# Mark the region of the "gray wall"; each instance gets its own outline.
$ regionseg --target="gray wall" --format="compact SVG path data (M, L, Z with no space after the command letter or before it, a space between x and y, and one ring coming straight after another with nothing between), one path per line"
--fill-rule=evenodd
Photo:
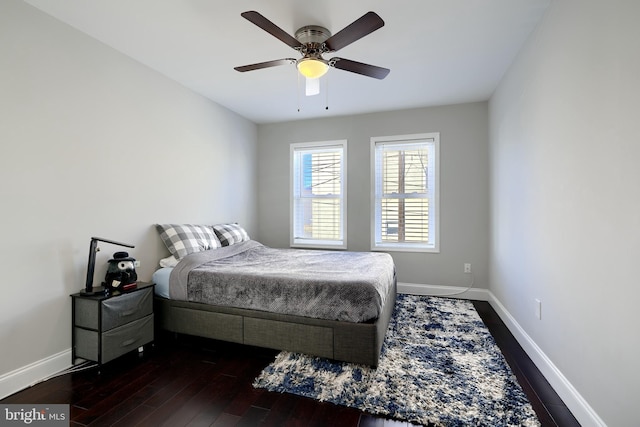
M432 285L463 286L469 282L469 276L463 273L463 263L472 262L477 287L488 287L488 258L487 249L489 240L488 143L488 103L467 104L352 116L258 125L258 239L269 246L289 247L289 192L289 147L292 143L344 139L348 139L348 195L347 206L348 212L347 239L348 251L370 251L370 137L431 132L440 132L440 164L441 238L440 253L392 253L401 282Z
M139 278L149 280L159 258L168 255L152 225L159 222L213 222L238 221L255 234L256 155L257 128L253 123L197 95L174 82L18 0L0 1L0 195L2 206L2 243L0 250L0 396L13 376L4 374L70 350L71 294L84 287L90 237L97 236L137 245L130 253L142 262ZM102 243L96 270L96 281L104 280L107 259L121 247ZM51 372L40 372L42 378Z
M640 380L638 357L640 353L638 263L640 252L640 169L637 162L640 157L640 26L636 23L640 13L640 1L553 1L544 19L503 80L490 102L492 222L491 256L491 290L552 363L575 388L576 396L565 395L566 401L586 401L598 415L574 407L583 425L629 426L638 424L638 387ZM542 320L535 317L535 298L542 300Z

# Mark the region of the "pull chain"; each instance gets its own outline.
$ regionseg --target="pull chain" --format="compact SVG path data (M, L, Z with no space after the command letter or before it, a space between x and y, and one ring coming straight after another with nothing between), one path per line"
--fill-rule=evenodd
M326 100L325 110L328 110L329 98L329 73L327 73L325 78L326 86L325 90Z
M300 73L299 73L296 68L297 84L297 88L296 92L297 98L297 111L300 112L300 93L301 89L300 78Z

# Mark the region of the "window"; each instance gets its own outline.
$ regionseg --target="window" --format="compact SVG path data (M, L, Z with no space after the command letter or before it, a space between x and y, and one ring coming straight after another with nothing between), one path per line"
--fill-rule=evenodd
M291 144L291 184L292 188L291 205L291 245L297 247L346 248L346 176L345 172L346 158L346 140L342 141L334 141L296 144Z
M438 167L439 161L439 133L422 134L388 137L375 137L371 139L372 177L372 249L385 250L432 252L439 252L438 210L439 198Z

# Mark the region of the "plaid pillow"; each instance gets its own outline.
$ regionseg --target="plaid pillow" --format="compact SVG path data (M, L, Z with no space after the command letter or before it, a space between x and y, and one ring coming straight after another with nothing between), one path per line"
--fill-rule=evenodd
M170 252L178 259L181 259L187 255L193 253L221 247L222 245L211 228L211 227L204 225L180 224L157 224L156 226L161 238Z
M236 223L231 224L219 224L212 227L219 240L223 246L229 246L241 242L250 240L248 233L240 226Z

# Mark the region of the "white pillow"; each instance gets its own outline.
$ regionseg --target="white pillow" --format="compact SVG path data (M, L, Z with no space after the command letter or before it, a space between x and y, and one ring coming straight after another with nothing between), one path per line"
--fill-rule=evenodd
M179 261L175 256L171 255L170 256L165 258L161 259L159 263L161 267L175 267L178 263Z

